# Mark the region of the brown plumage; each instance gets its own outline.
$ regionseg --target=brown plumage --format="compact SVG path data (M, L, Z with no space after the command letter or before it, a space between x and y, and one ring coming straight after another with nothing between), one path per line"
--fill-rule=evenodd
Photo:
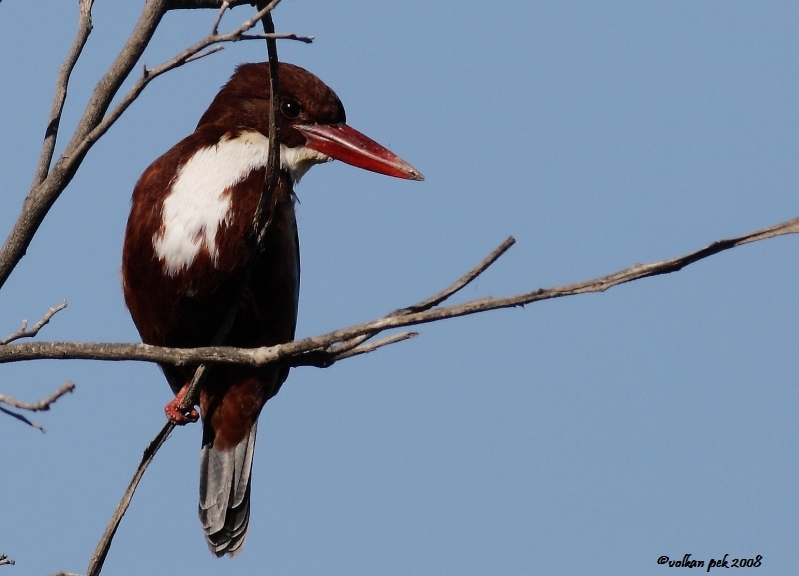
M194 133L174 146L147 169L136 184L124 242L122 262L122 281L125 300L144 343L164 346L193 347L209 345L234 302L241 306L224 345L250 347L280 344L293 339L297 313L300 268L293 186L313 164L339 159L360 167L398 177L420 179L422 175L390 152L347 126L343 107L334 92L313 75L296 66L281 63L279 71L281 122L281 166L277 188L269 193L270 219L262 251L256 253L253 217L264 187L268 140L269 79L267 63L240 65L203 115ZM249 520L250 477L257 419L265 402L277 393L288 374L288 368L254 368L213 365L199 396L203 424L200 491L200 515L209 547L215 555L237 554L243 545ZM195 367L161 366L174 393L178 394L191 379ZM167 416L182 425L192 418L177 412L175 400L166 406ZM248 284L242 287L246 268L253 257L256 261Z

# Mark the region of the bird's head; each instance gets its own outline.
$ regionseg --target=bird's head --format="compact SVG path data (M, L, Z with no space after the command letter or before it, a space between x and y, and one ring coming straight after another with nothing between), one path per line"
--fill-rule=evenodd
M300 67L281 62L278 69L281 165L297 182L313 165L336 159L360 168L399 178L423 180L422 174L386 148L347 125L344 107L335 93L317 77ZM268 137L270 92L268 63L241 64L226 85L222 88L198 124L198 129L206 125L222 125L230 130L257 131Z

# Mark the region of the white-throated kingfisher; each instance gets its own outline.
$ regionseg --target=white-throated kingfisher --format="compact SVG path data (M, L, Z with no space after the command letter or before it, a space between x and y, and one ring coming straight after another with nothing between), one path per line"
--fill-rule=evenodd
M400 178L423 180L422 175L403 160L346 124L344 108L335 93L315 76L301 68L285 63L279 64L280 167L276 189L264 191L268 150L270 91L268 63L242 64L213 100L194 131L148 167L135 185L122 256L122 282L125 300L144 343L182 348L210 345L233 305L241 304L224 346L259 347L289 342L294 338L299 294L300 265L293 185L314 165L336 159L361 168ZM288 375L288 368L213 365L201 389L199 403L203 423L199 513L209 547L217 556L238 554L245 540L249 521L252 461L258 417L266 401L276 394ZM167 418L179 424L197 419L197 412L181 412L182 394L196 367L163 364L162 369L176 397L166 407ZM269 223L261 250L257 249L254 216L263 193L268 193ZM246 286L242 285L252 258L255 262Z

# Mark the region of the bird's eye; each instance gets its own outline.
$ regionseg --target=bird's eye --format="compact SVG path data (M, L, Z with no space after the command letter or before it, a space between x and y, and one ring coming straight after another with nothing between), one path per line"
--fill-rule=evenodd
M282 113L288 118L293 119L298 117L300 113L301 109L299 104L296 100L292 100L288 99L281 102L280 108Z

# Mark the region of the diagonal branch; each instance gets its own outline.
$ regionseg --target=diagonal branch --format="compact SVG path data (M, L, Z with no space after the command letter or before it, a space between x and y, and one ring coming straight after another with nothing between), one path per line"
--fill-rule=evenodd
M121 500L98 545L90 560L86 576L97 576L100 572L113 538L138 484L146 469L154 456L166 440L174 427L172 422L168 421L144 451L140 464Z
M212 29L212 34L218 34L218 28L220 24L225 12L230 8L230 2L227 0L223 0L218 12L217 16L213 24Z
M436 306L444 301L473 281L515 244L516 241L512 236L507 239L481 262L457 281L439 293L415 305L394 312L395 315L408 314L427 310Z
M27 425L37 429L44 433L47 431L39 424L29 419L23 415L0 406L0 412L16 419Z
M91 11L94 0L79 0L79 20L78 29L73 44L58 73L56 88L40 157L33 182L34 187L40 185L47 175L54 152L62 113L67 94L67 89L72 71L79 58L92 30L92 18Z
M452 296L475 279L504 254L516 242L513 237L509 237L503 243L481 262L458 280L437 294L423 301L408 307L394 311L388 316L399 316L430 309ZM325 350L327 354L338 359L373 351L376 347L359 347L364 342L375 336L377 331L352 338L344 342L332 346ZM363 350L355 354L343 355L357 348ZM416 337L417 333L408 333L414 335L408 337Z
M80 146L88 133L98 125L117 92L148 44L166 10L166 0L148 0L134 30L115 61L95 88L82 117L65 151L41 183L32 186L25 200L20 214L0 252L0 288L5 283L11 272L23 256L46 214L74 176L90 146Z
M244 35L278 4L280 0L274 0L231 33L221 34L212 33L171 60L151 70L145 68L140 78L110 113L106 114L112 100L144 51L162 18L169 8L168 0L148 0L136 27L114 63L98 84L71 139L64 152L46 176L38 174L45 162L49 167L51 155L47 153L48 140L46 141L36 178L23 204L22 210L17 220L0 252L0 288L22 257L47 213L74 176L86 155L93 145L116 121L153 79L168 71L218 50L205 48L227 42L260 38L288 38L310 43L313 38L287 34ZM223 6L219 1L214 7Z
M272 29L271 34L257 35L244 35L279 4L280 0L274 0L231 32L224 34L218 34L216 30L222 11L215 22L212 32L204 38L180 53L168 61L152 69L144 68L141 76L134 85L111 112L86 135L84 141L79 144L77 151L80 152L85 147L89 147L107 131L141 93L151 81L163 74L221 49L220 44L250 39L291 39L309 43L313 41L312 37L298 35L291 33L276 34ZM212 51L203 52L207 47L216 46Z

